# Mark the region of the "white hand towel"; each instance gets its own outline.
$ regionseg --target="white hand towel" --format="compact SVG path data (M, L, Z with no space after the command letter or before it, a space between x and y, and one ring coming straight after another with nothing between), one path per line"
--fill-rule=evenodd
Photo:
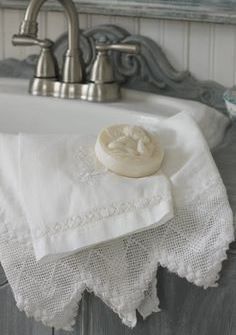
M46 261L60 258L96 244L149 228L154 225L162 225L173 217L173 210L170 184L168 178L160 172L152 176L144 178L128 178L116 175L108 171L96 160L95 147L96 137L69 135L20 135L19 142L20 155L19 160L21 187L26 217L29 224L36 257L36 259Z
M73 325L77 306L83 292L86 288L92 291L117 313L126 325L133 327L136 323L136 308L145 316L154 311L158 311L158 300L156 294L155 275L159 264L191 282L205 288L216 284L223 260L227 257L226 251L230 242L234 240L233 219L225 189L206 142L195 122L183 113L153 126L156 130L165 149L165 159L163 165L163 171L170 179L174 198L175 214L174 218L160 226L116 239L82 251L54 262L44 264L36 262L29 227L19 200L19 151L17 145L17 137L1 136L0 190L1 211L0 216L0 259L12 288L19 308L26 311L28 316L32 316L48 325L58 328L69 329ZM12 145L6 149L4 141Z

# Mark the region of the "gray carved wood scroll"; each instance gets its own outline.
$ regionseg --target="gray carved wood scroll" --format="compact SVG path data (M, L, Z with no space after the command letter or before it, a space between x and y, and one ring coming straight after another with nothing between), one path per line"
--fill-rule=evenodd
M158 270L158 293L160 298L162 312L154 314L145 321L139 321L135 329L131 330L121 324L120 319L93 294L85 294L80 305L78 320L72 335L203 335L236 335L236 250L232 244L228 256L228 260L224 262L219 287L204 290L189 283L164 269ZM141 46L141 53L136 56L129 56L118 53L112 54L116 77L125 87L200 101L224 112L225 108L222 97L225 87L213 82L200 82L186 72L178 72L171 66L161 48L151 40L145 37L131 35L122 28L108 25L104 25L84 31L81 40L81 47L86 68L88 72L95 55L95 41L112 42L138 42ZM3 271L0 266L0 335L65 335L65 332L47 328L38 323L26 318L24 313L20 313L17 309L9 286ZM214 157L224 180L234 212L236 211L236 124L230 129L224 142L214 153ZM0 76L30 78L33 74L37 56L31 56L24 60L7 59L0 62ZM54 50L60 65L66 48L66 35L62 35L55 43Z

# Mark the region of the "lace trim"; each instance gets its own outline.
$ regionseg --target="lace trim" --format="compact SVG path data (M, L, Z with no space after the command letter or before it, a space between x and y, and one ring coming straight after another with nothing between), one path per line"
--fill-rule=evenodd
M161 195L155 195L149 198L139 199L135 201L126 202L122 203L112 203L109 207L95 208L87 212L83 215L75 216L69 218L62 222L55 223L44 229L38 229L35 233L35 238L41 238L48 235L50 236L67 230L76 229L84 229L85 225L87 229L91 228L98 224L101 220L116 216L134 211L143 209L153 207L161 203L162 199Z
M84 283L83 287L76 288L69 301L63 308L63 318L57 319L55 315L49 315L43 310L38 309L35 304L31 304L29 300L25 299L19 295L15 296L19 310L25 312L28 317L32 317L37 321L41 321L46 326L67 331L72 331L75 324L80 302L84 291L88 291L89 293L93 293L103 301L116 315L117 313L123 324L131 328L135 327L137 323L137 319L136 312L143 303L145 303L146 295L150 287L157 284L156 277L159 263L154 260L149 268L143 275L142 280L137 286L136 293L131 295L130 300L132 303L136 301L135 305L129 313L124 313L124 302L122 302L122 297L119 297L119 305L115 300L113 304L109 299L107 292L103 292L100 288L100 284L98 280L91 278L89 282ZM158 295L157 297L152 294L151 298L152 302L151 303L152 307L149 314L140 315L145 319L153 312L160 312ZM155 288L152 293L157 294L157 290Z
M59 268L56 276L52 283L52 292L59 295L60 302L61 306L46 305L46 300L41 300L37 297L41 289L47 292L47 288L41 286L41 277L52 273L52 264L44 265L37 264L37 270L35 274L34 270L35 262L32 246L28 251L19 241L5 240L8 237L0 234L0 255L2 263L14 293L20 309L25 311L28 316L33 316L37 320L41 320L44 324L52 327L70 330L74 324L79 302L85 289L92 291L106 303L114 312L118 313L124 324L130 327L134 327L136 323L136 312L145 297L145 293L149 286L156 272L158 263L167 268L181 277L185 277L188 281L204 288L217 286L217 282L222 266L222 261L228 258L226 251L234 238L232 222L227 209L225 213L221 213L222 217L222 223L217 218L217 208L212 213L212 207L225 208L226 195L221 183L208 190L208 191L202 199L203 203L207 202L210 197L210 202L203 212L212 214L209 219L213 222L217 221L215 228L219 226L224 228L219 235L218 243L209 249L210 253L214 256L210 260L210 267L201 271L201 266L196 268L192 267L193 263L188 264L183 260L177 262L174 256L167 251L163 251L161 247L161 243L155 245L155 249L151 248L148 239L147 242L149 258L137 284L132 284L133 292L127 304L127 297L123 291L120 295L109 288L109 282L106 286L96 276L97 271L103 273L104 269L102 266L99 271L96 269L90 269L89 259L94 257L86 253L80 258L85 267L78 267L78 263L72 263L75 256L58 263ZM146 246L140 243L140 236L144 240L151 237L138 233L131 236L138 248L133 250L145 252ZM68 295L67 303L62 303L61 299L62 289L65 286L59 286L61 279L65 285L72 282L74 290L69 293L65 292L62 294ZM77 277L71 278L66 270L73 266L81 271L80 283ZM106 256L106 248L110 249L110 253L116 253L116 246L112 243L104 246L104 260ZM105 270L109 266L113 266L115 257L107 260ZM199 206L195 201L191 210L199 212ZM133 259L139 261L139 255L135 253ZM180 215L179 221L185 221L184 215ZM50 303L55 300L55 296L50 296ZM63 281L63 274L69 283ZM65 265L65 268L59 266L61 263ZM48 275L50 284L52 279ZM26 291L29 287L34 289ZM162 234L162 240L166 237ZM174 245L170 245L171 251ZM203 231L207 227L202 227ZM110 282L114 282L113 277ZM61 313L59 318L58 311ZM165 226L159 230L165 229ZM125 240L127 245L129 241ZM114 270L117 271L117 265ZM190 221L186 220L186 224ZM125 262L124 258L121 262ZM112 260L111 264L108 262Z
M229 229L228 233L225 237L225 242L220 249L215 251L215 261L212 265L208 275L202 278L202 273L196 272L190 267L183 262L176 264L175 259L164 253L158 254L158 260L161 266L166 268L170 271L176 274L182 278L186 278L189 282L194 284L197 286L202 287L206 289L210 287L218 287L218 281L220 277L220 273L222 269L222 265L223 261L227 259L227 251L229 248L230 243L234 242L234 238L232 238L232 231L233 230Z
M19 295L16 296L17 306L20 311L24 311L28 317L33 317L36 321L40 321L46 326L57 329L61 329L67 331L72 331L75 324L79 308L79 303L82 299L82 295L86 287L80 290L76 289L73 295L72 295L68 304L64 306L63 311L64 311L63 315L58 322L55 322L55 315L49 316L46 311L40 309L34 306L26 299Z
M145 298L145 293L156 274L158 262L163 266L182 277L186 277L188 281L200 286L204 286L204 288L217 286L216 281L218 280L222 265L223 260L227 259L226 251L233 240L232 232L230 229L225 232L225 241L221 246L216 256L216 260L212 267L210 274L204 277L204 281L199 281L199 274L190 272L192 271L182 264L176 264L166 255L160 255L158 252L154 254L153 260L149 265L143 276L143 280L136 287L136 292L132 297L132 301L136 301L136 305L133 309L133 312L129 312L128 314L124 314L122 302L122 297L119 297L120 303L120 307L108 301L109 292L101 290L99 282L96 278L90 278L89 282L78 288L76 282L74 292L71 296L68 303L63 307L63 318L58 319L54 313L49 315L48 312L41 309L27 299L18 294L15 295L17 301L17 305L20 310L25 311L28 316L33 317L38 321L42 321L47 326L54 327L58 329L71 330L74 324L78 309L78 304L81 299L84 290L92 291L106 303L122 320L124 324L130 327L134 327L137 321L135 310L139 308L140 304ZM140 301L140 290L142 298ZM19 248L23 247L18 243ZM158 304L158 299L156 296L156 301ZM34 253L32 249L30 253Z
M131 313L125 315L117 305L113 304L107 300L107 294L99 290L99 283L91 278L90 287L84 284L84 287L79 289L77 288L71 297L69 303L63 308L64 312L64 318L55 322L55 315L48 315L43 311L37 309L35 305L31 305L29 301L18 295L16 297L17 305L20 310L25 312L28 317L34 317L36 321L41 321L44 325L68 331L72 331L75 324L80 301L82 297L83 292L87 289L88 292L93 292L107 304L114 312L118 314L124 324L131 328L135 327L137 322L136 311L142 303L145 298L145 295L154 277L155 278L158 266L157 260L161 266L166 267L172 272L183 278L184 276L190 282L198 286L203 286L205 289L209 287L216 287L219 285L215 282L219 279L219 274L222 268L222 263L227 257L226 251L229 247L229 244L233 241L232 234L229 233L225 242L222 246L218 253L217 259L215 263L212 267L211 275L206 276L204 279L204 284L199 281L199 276L196 274L189 275L189 271L183 270L183 266L182 264L175 266L172 265L168 257L157 255L155 255L157 259L150 265L143 277L144 282L139 284L135 296L133 294L132 299L139 301ZM161 310L158 307L159 300L157 296L156 297L152 297L154 305L156 302L156 311L154 308L153 312L157 312ZM140 300L140 289L142 297ZM148 315L144 315L145 319Z

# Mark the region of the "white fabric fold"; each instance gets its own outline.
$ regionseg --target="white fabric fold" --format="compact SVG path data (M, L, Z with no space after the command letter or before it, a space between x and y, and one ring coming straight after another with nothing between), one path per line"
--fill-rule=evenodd
M19 140L19 148L20 154L19 161L21 188L26 216L30 228L36 259L44 261L55 260L88 247L126 235L164 224L173 217L173 208L170 183L167 177L161 172L147 178L128 178L116 175L106 169L97 161L94 149L96 140L95 136L61 135L33 135L21 134Z
M31 234L25 213L26 199L23 207L20 201L19 170L20 152L19 137L10 135L0 135L0 201L1 205L0 222L0 258L19 308L47 325L68 330L73 326L78 303L84 290L92 291L117 313L125 324L132 327L136 324L136 309L145 317L153 311L158 311L158 299L156 295L155 274L159 264L194 284L205 288L216 285L223 260L227 257L226 251L230 242L234 240L233 217L228 201L226 191L207 144L200 130L192 118L183 113L156 124L152 124L152 130L156 131L165 149L165 157L161 171L170 179L174 204L174 217L164 224L103 243L59 260L48 263L36 262ZM65 170L75 183L78 175L64 166ZM81 174L78 179L87 178L86 174ZM60 210L66 205L61 201ZM49 207L47 218L51 215Z

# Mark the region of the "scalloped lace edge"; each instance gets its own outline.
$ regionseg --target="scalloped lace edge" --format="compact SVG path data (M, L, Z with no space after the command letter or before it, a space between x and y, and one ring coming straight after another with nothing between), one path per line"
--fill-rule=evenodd
M131 328L134 328L137 322L136 311L142 302L145 298L145 293L148 289L149 285L153 279L156 275L158 267L157 263L152 271L147 271L143 277L143 284L139 284L136 295L132 295L132 299L139 301L130 313L125 313L122 311L123 307L118 307L108 301L107 294L99 292L99 285L95 279L90 285L84 283L83 287L79 289L75 287L75 290L71 297L70 301L64 306L63 310L64 314L64 319L60 318L60 322L56 323L55 321L55 317L49 317L33 306L25 299L20 296L15 296L16 301L21 301L16 304L20 311L24 311L28 317L33 317L37 321L41 321L45 326L52 327L56 329L61 329L67 331L72 331L75 324L80 302L83 294L86 289L90 293L94 293L98 297L110 308L116 313L125 325ZM159 300L157 296L156 299L157 308L152 312L160 311L159 306ZM142 293L139 293L141 289Z
M109 301L107 294L99 292L99 287L96 280L84 285L82 289L75 288L75 291L71 297L69 303L64 306L64 318L58 323L55 322L55 318L45 315L40 311L34 308L25 300L18 296L16 296L16 300L21 301L21 303L17 305L20 310L25 312L27 316L32 317L37 321L41 320L44 325L58 329L62 329L71 332L76 321L75 319L77 315L80 301L85 290L92 292L98 297L110 308L118 315L124 324L131 328L135 327L137 320L136 313L141 303L145 298L145 294L151 282L156 275L158 267L158 263L163 267L165 267L182 278L186 278L190 282L205 289L209 287L217 287L220 273L222 269L222 263L227 257L227 251L229 248L229 244L235 240L232 236L232 231L228 231L228 234L224 244L218 252L217 261L211 266L211 273L202 280L194 272L190 273L181 267L174 264L170 264L169 258L163 255L159 258L155 257L156 261L151 264L150 268L155 270L146 271L143 277L143 282L138 284L137 291L137 295L131 297L138 301L133 310L126 314L122 311L122 307L117 307ZM159 300L157 296L155 297L156 307L156 311L154 308L153 312L157 312L160 311L159 306Z

